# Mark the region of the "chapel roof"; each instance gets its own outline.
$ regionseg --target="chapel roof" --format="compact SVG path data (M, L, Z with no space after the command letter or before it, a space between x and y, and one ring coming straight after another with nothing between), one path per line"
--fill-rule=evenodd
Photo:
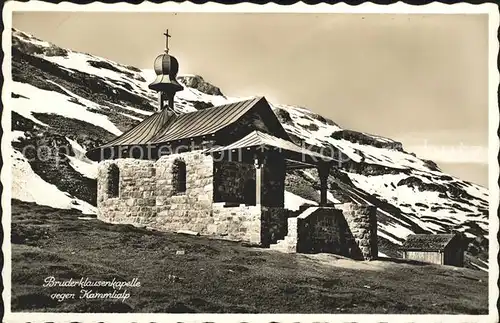
M405 250L426 251L443 251L446 247L456 236L455 234L413 234L408 236L406 240L403 244L401 249Z
M138 145L151 143L151 140L163 129L168 128L171 123L175 121L175 116L166 109L165 109L148 117L131 129L125 132L121 135L101 146L100 148L125 145Z
M255 97L255 98L223 105L183 114L176 117L176 120L160 131L151 141L153 143L159 143L168 142L179 139L196 137L213 134L218 131L235 122L260 101L266 99L263 97Z
M116 146L128 146L166 143L183 139L211 135L235 122L261 101L267 102L264 97L254 97L254 98L187 113L176 115L172 113L167 108L148 117L131 129L114 139L101 146L87 152L88 158L100 149Z

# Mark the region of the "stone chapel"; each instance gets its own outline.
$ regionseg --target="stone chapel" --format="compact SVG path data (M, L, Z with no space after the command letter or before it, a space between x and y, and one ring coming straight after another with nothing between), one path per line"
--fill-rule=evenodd
M183 230L194 231L202 235L242 241L287 252L330 252L358 259L372 259L377 257L377 220L374 206L349 203L333 205L327 203L327 179L335 161L331 158L296 145L284 129L265 98L260 97L182 114L174 111L174 95L184 87L175 80L179 66L177 59L168 54L168 48L154 60L155 80L148 86L158 93L158 111L112 141L87 152L87 157L98 162L97 193L98 218L106 222L142 225L158 230L175 232ZM290 169L318 168L321 189L321 205L302 208L298 214L284 208L285 176Z

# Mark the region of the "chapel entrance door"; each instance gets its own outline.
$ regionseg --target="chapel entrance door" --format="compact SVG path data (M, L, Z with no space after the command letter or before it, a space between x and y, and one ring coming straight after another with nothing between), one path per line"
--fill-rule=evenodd
M244 203L247 205L255 205L256 201L256 183L254 179L249 179L245 181L244 186Z

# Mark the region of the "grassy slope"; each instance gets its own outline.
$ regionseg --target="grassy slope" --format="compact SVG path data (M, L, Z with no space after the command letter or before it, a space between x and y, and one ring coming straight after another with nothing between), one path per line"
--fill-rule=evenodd
M272 312L325 313L487 313L487 274L477 271L440 266L399 263L389 259L369 262L357 262L330 255L283 254L261 249L247 247L235 242L150 231L126 225L110 225L96 219L88 220L79 219L76 211L64 211L13 200L12 217L12 311L133 312ZM61 279L88 277L92 279L110 279L130 280L137 276L142 287L129 290L132 296L125 302L105 300L69 300L59 303L48 296L55 292L70 292L71 288L42 288L43 278L51 275ZM176 255L176 250L185 250L185 255Z

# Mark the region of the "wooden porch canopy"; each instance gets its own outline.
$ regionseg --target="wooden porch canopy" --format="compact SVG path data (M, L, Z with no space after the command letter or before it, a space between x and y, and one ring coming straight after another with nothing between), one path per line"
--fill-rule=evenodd
M263 152L268 151L278 151L285 157L287 169L298 169L318 167L319 165L332 164L335 160L332 158L299 146L292 142L255 130L250 133L241 139L228 145L213 147L206 150L205 153L228 152L234 152L240 150L246 151L251 150Z
M228 145L224 146L213 147L205 150L205 154L229 152L232 153L236 151L244 152L249 150L254 152L277 151L285 158L287 169L314 168L318 169L320 181L320 205L327 205L327 180L330 169L335 159L309 150L299 146L290 141L275 137L269 134L258 131L253 131L241 139L234 142ZM262 169L262 161L258 157L254 160L256 171L256 198L257 204L260 204L261 197Z

